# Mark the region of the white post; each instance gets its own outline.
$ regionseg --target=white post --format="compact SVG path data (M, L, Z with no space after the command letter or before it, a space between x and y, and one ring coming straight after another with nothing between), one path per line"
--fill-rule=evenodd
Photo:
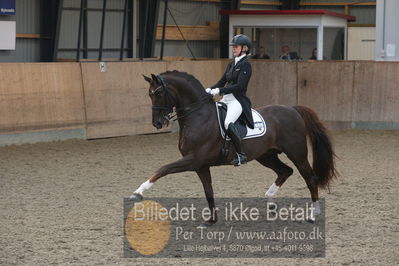
M347 60L348 58L348 29L347 25L345 25L344 30L344 60Z
M231 14L229 17L229 43L232 38L233 38L234 34L234 27L233 22ZM233 56L231 47L228 47L229 53L229 58L233 58Z
M317 51L318 51L317 55L317 59L319 60L323 60L323 53L324 55L323 49L324 29L323 24L321 24L318 26L317 43Z
M399 61L399 37L398 33L399 17L397 13L399 9L399 0L377 0L376 11L376 60L381 61Z

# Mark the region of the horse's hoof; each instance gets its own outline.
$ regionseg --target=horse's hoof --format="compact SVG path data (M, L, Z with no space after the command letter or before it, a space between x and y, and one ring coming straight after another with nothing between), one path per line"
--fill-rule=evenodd
M268 210L273 211L277 211L277 206L275 205L269 205L268 208Z
M268 200L267 205L268 210L272 211L276 211L277 209L277 204L273 201Z
M197 229L206 228L208 228L216 223L217 222L203 222L205 223L201 223L198 227L197 225Z
M129 199L135 202L141 202L143 198L143 196L139 194L135 193L129 198Z
M314 218L310 218L310 217L306 219L306 222L313 224L315 223L315 219Z

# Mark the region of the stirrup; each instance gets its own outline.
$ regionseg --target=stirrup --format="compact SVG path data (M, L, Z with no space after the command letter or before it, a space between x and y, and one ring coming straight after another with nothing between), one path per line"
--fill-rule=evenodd
M240 153L236 153L237 156L233 159L232 164L235 166L239 166L243 164L246 164L247 162L247 158L245 154Z

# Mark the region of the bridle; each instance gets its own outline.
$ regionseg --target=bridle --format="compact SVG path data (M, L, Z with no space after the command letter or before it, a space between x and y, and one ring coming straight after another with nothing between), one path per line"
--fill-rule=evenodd
M168 112L166 116L163 117L169 120L170 120L169 115L174 111L173 108L177 101L176 97L175 97L165 84L163 77L160 76L160 75L156 75L157 79L159 80L161 84L154 90L150 92L150 95L155 95L158 91L163 92L164 92L165 98L165 105L168 105L166 106L160 106L152 105L152 109L155 110L163 110ZM169 107L168 104L168 100L171 104Z
M167 87L164 78L160 75L156 75L157 79L160 81L160 85L154 90L149 95L153 95L159 91L164 92L165 106L152 105L152 110L160 110L167 111L167 114L162 117L168 120L176 119L172 120L175 121L180 118L182 118L186 116L192 112L198 109L204 103L214 98L209 94L197 101L187 106L183 106L178 108L176 107L177 101L177 96L173 94L171 89ZM175 114L171 113L175 112Z

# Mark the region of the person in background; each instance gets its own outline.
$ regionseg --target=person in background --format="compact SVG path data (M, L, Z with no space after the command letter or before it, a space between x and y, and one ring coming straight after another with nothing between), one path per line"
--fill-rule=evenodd
M290 52L290 49L288 45L284 45L283 47L282 45L282 54L280 55L280 59L283 60L290 60L288 61L294 60L298 60L300 59L297 53L298 52Z
M312 51L312 56L308 59L311 60L317 60L317 48L314 48Z
M257 53L251 58L254 59L270 59L270 57L265 53L265 49L263 46L259 47L258 52L259 53Z

